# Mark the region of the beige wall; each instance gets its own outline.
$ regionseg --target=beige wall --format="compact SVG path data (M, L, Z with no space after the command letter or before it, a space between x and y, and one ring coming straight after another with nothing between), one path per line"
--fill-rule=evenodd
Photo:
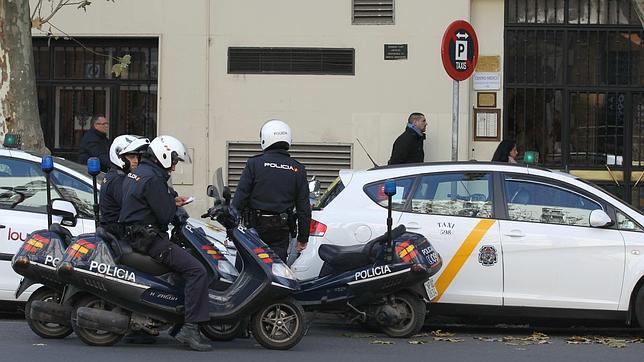
M388 160L392 142L403 130L408 114L413 111L424 112L429 118L426 157L428 161L450 160L451 154L452 81L443 70L440 55L440 43L445 28L455 19L471 20L478 34L481 55L502 55L503 0L454 0L447 2L420 0L397 0L395 10L395 25L351 25L351 0L283 0L277 1L255 0L121 0L114 2L94 1L86 12L70 7L57 15L53 23L73 36L158 36L160 41L159 78L159 133L177 136L194 150L194 185L179 187L180 191L198 197L193 209L199 210L207 205L203 192L213 168L225 165L226 140L257 140L260 126L269 118L282 118L292 126L295 142L325 142L354 143L358 137L376 161L383 164ZM355 48L355 76L311 75L227 75L227 50L229 46L336 47ZM475 102L469 80L460 84L460 116L459 159L489 159L496 144L471 141L471 108ZM409 55L407 60L384 61L383 50L385 43L408 43ZM353 168L367 168L372 164L357 144L353 156ZM498 103L502 105L502 97L499 91ZM181 181L191 177L176 177Z

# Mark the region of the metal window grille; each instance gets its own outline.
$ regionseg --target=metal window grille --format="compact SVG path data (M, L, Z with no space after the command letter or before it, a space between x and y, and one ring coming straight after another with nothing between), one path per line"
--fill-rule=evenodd
M355 50L351 48L310 48L300 47L294 48L272 47L228 47L228 74L308 74L355 75Z
M293 158L304 164L309 179L315 175L316 179L320 181L322 190L325 190L336 177L341 169L350 169L352 166L352 144L312 143L301 143L291 145L289 152ZM261 148L259 142L227 141L227 147L228 173L228 184L233 192L236 188L240 177L248 158L261 153Z
M352 24L394 24L394 0L352 0Z

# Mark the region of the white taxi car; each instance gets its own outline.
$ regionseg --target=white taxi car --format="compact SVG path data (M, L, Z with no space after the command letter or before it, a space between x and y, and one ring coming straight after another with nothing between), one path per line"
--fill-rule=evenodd
M310 244L292 266L299 280L315 279L322 264L316 251L321 243L347 245L366 242L386 232L387 198L383 191L384 180L395 179L397 192L393 199L393 225L404 224L408 230L425 234L443 258L443 269L433 277L438 293L430 310L436 314L469 314L500 313L510 315L580 318L612 318L637 321L644 327L644 215L601 189L568 174L522 165L473 162L389 166L363 171L341 171L338 180L329 188L312 214Z
M47 213L46 182L41 167L41 156L19 150L0 148L0 301L16 301L14 294L21 278L11 267L11 260L16 251L21 247L28 234L35 230L47 228ZM66 199L74 204L79 214L77 225L68 229L75 235L94 231L92 180L83 166L54 156L54 170L51 174L51 197ZM18 300L26 300L34 286Z

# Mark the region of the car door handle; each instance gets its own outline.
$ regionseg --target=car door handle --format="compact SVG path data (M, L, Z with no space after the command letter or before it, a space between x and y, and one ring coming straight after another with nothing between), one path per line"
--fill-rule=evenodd
M6 226L5 225L1 225L0 223L0 229L4 229Z
M406 229L415 230L415 229L419 229L422 227L416 222L412 222L405 224Z
M525 237L526 235L525 233L520 230L518 230L514 229L516 230L512 230L509 232L504 234L505 236L514 237Z

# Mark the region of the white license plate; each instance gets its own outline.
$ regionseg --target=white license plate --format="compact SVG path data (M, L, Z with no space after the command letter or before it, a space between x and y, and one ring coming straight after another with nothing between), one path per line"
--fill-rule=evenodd
M434 299L438 296L438 292L434 284L434 282L433 278L429 278L424 284L425 289L430 300Z

